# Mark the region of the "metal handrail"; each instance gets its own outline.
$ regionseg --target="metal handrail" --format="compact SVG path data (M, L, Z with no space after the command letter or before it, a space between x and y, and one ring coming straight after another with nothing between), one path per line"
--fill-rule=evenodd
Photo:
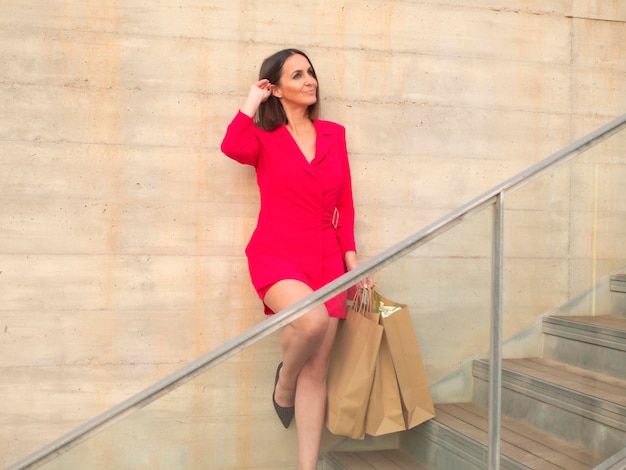
M268 336L327 300L344 291L363 278L376 272L452 228L489 205L497 203L499 215L497 225L502 228L502 198L505 192L517 189L613 135L626 126L626 113L541 161L454 210L430 225L401 241L289 307L269 317L257 325L157 382L9 467L7 470L21 470L35 464L42 464L116 422L130 413L147 405L158 398L238 353L242 350ZM502 252L501 247L494 247L494 295L498 297L492 303L492 353L491 362L497 366L490 368L490 439L489 449L497 450L489 458L489 470L499 469L499 426L500 394L498 377L501 369L501 353L499 345L502 339L499 329L502 319L501 303L502 289ZM498 236L497 244L502 244L502 238Z

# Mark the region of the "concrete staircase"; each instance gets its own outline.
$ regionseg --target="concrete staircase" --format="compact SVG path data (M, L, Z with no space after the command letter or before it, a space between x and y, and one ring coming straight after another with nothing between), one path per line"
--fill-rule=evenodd
M626 293L626 275L614 275L611 280L612 295L622 296L611 315L593 316L549 316L543 320L543 357L503 360L502 391L501 469L577 470L595 469L616 470L626 469L626 341L626 311L622 293ZM321 468L325 470L364 469L394 469L469 470L486 468L488 435L487 403L488 399L488 361L476 360L473 365L474 387L473 401L469 403L441 404L436 406L437 418L412 430L400 434L399 449L374 452L331 452L325 456Z

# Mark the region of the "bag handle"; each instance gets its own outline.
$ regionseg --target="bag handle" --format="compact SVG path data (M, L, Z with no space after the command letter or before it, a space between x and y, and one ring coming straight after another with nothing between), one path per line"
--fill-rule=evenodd
M374 290L367 287L358 287L355 292L352 302L352 309L361 315L364 315L368 313L377 313L377 308L376 303L375 294Z

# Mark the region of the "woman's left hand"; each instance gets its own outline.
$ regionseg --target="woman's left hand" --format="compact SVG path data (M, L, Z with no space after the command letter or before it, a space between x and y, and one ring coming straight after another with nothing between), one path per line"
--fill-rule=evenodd
M375 286L372 276L369 276L357 283L357 287L363 289L373 289Z

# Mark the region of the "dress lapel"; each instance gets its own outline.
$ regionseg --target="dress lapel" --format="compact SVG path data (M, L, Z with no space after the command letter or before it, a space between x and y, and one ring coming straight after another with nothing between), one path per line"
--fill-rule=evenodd
M316 152L315 157L311 163L308 162L302 153L297 144L289 132L286 126L283 126L277 130L276 142L284 155L297 155L299 164L306 171L316 177L315 167L327 156L332 144L332 132L325 126L323 121L315 120L314 123L316 130Z
M315 158L312 163L316 165L320 163L325 157L330 149L332 142L332 134L326 126L325 126L323 121L316 120L314 122L316 130L316 153Z

